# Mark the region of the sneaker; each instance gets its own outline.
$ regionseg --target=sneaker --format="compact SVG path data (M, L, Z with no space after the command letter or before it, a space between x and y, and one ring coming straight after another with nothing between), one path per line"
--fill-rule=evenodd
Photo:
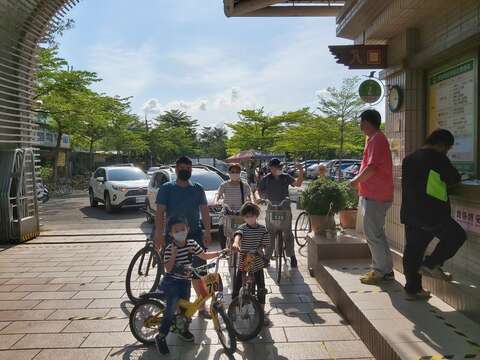
M392 270L392 272L385 274L382 279L386 281L390 281L395 280L394 272Z
M187 328L186 330L180 333L178 333L178 335L183 341L188 342L193 342L194 340L194 336Z
M198 314L200 314L198 315L205 319L212 319L212 317L209 311L205 309L201 309L203 310L200 310Z
M155 345L157 349L157 351L164 355L169 354L170 352L167 344L165 335L161 334L159 334L155 336Z
M377 285L383 278L382 276L373 270L372 270L360 277L360 281L362 284L373 285Z
M269 318L265 315L264 317L263 326L266 327L270 327L272 323L271 322Z
M420 269L420 273L423 275L442 280L447 281L451 281L453 277L450 273L446 272L443 271L440 266L437 266L433 268L433 269L427 266L423 265Z
M298 268L297 260L295 256L293 256L290 258L291 262L290 261L291 268Z
M419 292L413 293L406 292L406 300L412 301L423 300L427 300L431 298L431 293L428 291L422 289Z

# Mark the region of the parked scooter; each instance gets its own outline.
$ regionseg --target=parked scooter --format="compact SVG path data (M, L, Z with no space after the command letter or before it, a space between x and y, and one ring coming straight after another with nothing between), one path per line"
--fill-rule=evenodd
M36 183L36 188L37 200L43 202L41 203L46 203L49 199L49 192L47 186L44 184L42 180L41 180Z

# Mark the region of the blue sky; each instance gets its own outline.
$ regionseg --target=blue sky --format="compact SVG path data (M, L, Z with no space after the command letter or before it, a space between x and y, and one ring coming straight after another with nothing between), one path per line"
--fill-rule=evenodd
M318 93L330 86L338 86L343 78L355 75L367 75L368 71L351 71L336 63L327 46L334 44L349 44L346 40L335 38L335 18L228 18L224 17L222 0L82 0L69 15L76 21L75 28L67 32L60 41L61 54L76 68L96 71L103 80L96 89L110 95L133 96L132 105L135 112L143 115L147 111L149 118L166 109L180 108L199 120L201 125L215 125L236 121L239 109L263 106L271 114L309 106L315 108Z

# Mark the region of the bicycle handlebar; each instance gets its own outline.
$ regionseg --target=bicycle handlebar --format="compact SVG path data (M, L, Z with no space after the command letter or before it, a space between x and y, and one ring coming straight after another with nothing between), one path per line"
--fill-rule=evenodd
M289 205L290 203L290 198L286 198L280 202L280 204L275 205L268 199L261 199L261 203L263 203L267 205L267 206L277 210L281 210L285 205Z

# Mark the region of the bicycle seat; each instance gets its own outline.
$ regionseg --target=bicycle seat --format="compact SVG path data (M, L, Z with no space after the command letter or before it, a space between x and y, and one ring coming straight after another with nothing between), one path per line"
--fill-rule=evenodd
M163 300L165 299L165 295L164 291L163 291L158 290L153 292L147 293L140 295L140 298L144 300L152 300L150 299L157 300Z

